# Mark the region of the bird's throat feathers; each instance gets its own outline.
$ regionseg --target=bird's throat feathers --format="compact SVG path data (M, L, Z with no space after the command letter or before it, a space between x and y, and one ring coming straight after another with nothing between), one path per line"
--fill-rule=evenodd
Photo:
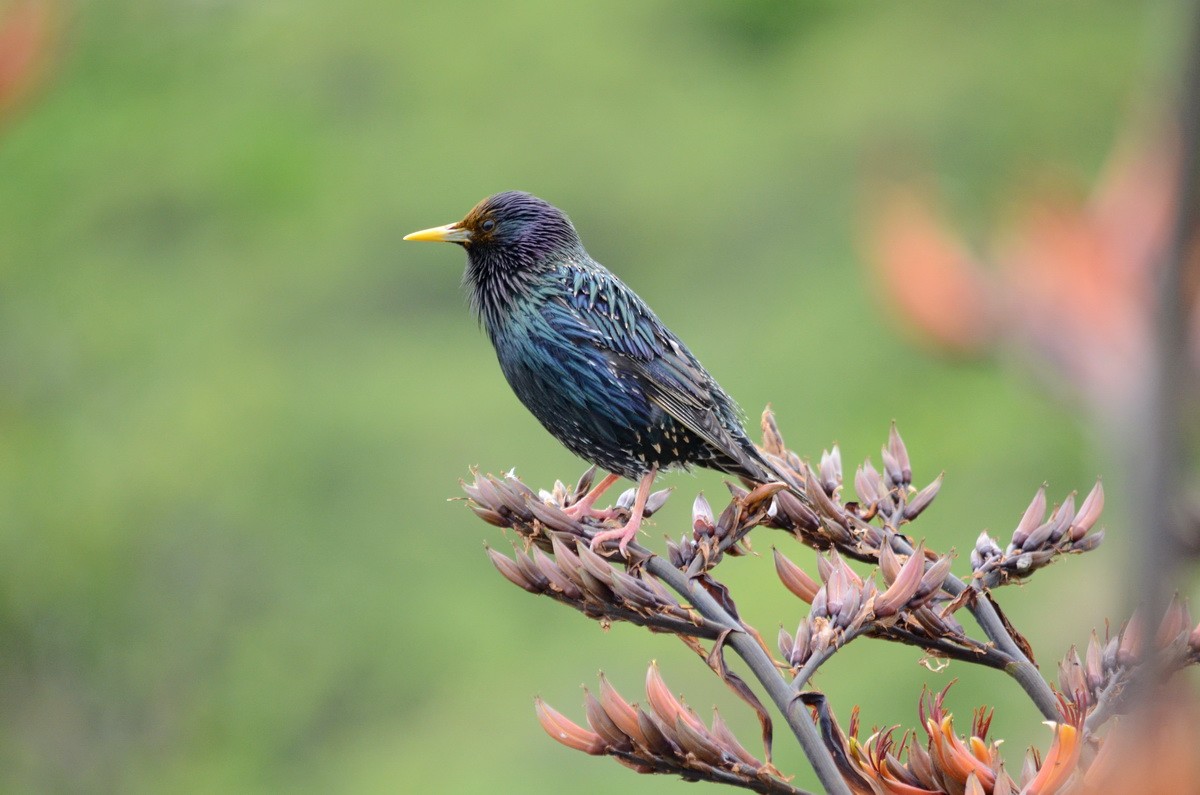
M517 303L536 296L540 286L544 286L544 275L565 261L578 258L582 252L576 249L577 246L566 245L559 249L531 250L512 248L502 249L490 248L468 249L468 261L464 278L473 311L490 335L494 335L506 321Z

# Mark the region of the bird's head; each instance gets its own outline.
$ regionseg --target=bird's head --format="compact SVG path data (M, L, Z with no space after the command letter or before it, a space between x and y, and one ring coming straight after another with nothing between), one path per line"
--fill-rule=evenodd
M491 196L477 204L462 220L446 225L418 231L405 236L404 240L448 242L456 243L465 247L472 265L491 265L506 270L535 268L554 256L572 252L580 246L578 235L568 217L554 206L530 194L517 191L508 191Z
M587 255L569 218L559 209L528 193L509 191L491 196L478 204L461 221L405 235L405 240L450 242L463 246L467 251L468 263L464 279L474 311L492 334L500 326L517 300L537 288L539 276L567 259L585 259Z

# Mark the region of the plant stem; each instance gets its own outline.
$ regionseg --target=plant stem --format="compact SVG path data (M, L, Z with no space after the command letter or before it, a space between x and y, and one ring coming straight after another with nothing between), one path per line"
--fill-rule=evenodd
M982 592L972 600L968 608L983 631L999 650L1010 658L1010 662L1002 669L1015 679L1047 720L1062 721L1057 699L1049 685L1037 669L1012 638L994 607ZM968 586L961 580L950 574L943 584L942 588L953 596L959 596Z
M703 773L711 781L752 790L763 795L814 795L809 792L793 786L789 783L775 778L748 778L716 768L710 768ZM611 749L606 752L612 756L620 758L637 765L654 768L656 772L677 775L686 779L695 779L698 772L695 768L672 764L661 758L644 758L634 753Z
M722 624L732 630L728 637L728 642L751 670L782 714L801 746L822 785L830 795L853 795L838 770L832 756L823 743L805 708L766 652L713 597L665 560L643 549L635 549L631 544L631 551L647 555L645 566L649 572L667 584L688 600L704 617Z

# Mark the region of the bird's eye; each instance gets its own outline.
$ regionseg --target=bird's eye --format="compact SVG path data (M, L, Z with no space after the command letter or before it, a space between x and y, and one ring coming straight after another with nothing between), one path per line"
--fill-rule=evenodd
M480 226L481 230L485 232L489 232L493 230L495 226L495 221L489 218L483 221Z

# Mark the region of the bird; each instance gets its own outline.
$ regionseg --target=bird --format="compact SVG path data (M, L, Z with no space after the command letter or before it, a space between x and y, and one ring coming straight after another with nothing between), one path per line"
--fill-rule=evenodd
M500 367L515 395L552 436L572 452L608 474L567 511L572 518L612 518L612 512L594 509L597 499L622 476L639 484L628 520L621 526L594 534L590 546L594 551L613 540L623 556L640 529L652 484L661 471L700 466L759 483L784 480L745 434L738 406L683 343L630 287L588 254L570 218L557 207L524 191L505 191L483 199L460 221L407 234L403 240L449 242L465 248L467 260L463 282L473 311L495 349Z

